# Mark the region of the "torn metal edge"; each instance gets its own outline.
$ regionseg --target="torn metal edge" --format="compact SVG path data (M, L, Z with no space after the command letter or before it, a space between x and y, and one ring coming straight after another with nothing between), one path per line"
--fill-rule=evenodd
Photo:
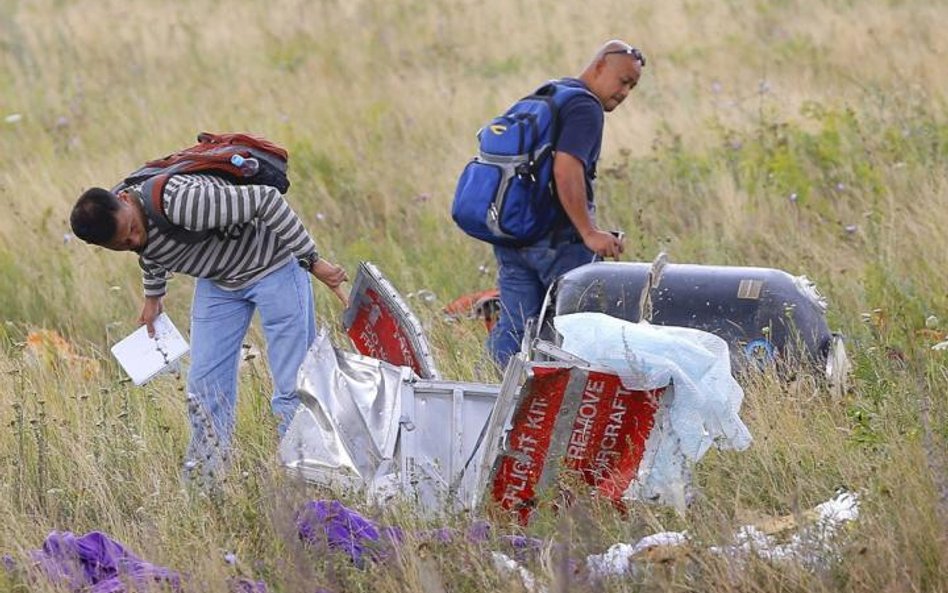
M374 288L404 331L421 368L413 370L424 379L440 380L440 375L422 326L420 322L402 298L400 294L373 263L362 261L359 266L350 295L350 301L342 316L342 324L347 331L352 327L364 299L363 295L369 288Z

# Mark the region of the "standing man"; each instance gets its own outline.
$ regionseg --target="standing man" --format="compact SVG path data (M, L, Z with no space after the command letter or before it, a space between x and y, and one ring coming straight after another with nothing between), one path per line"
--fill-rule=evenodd
M558 111L560 134L554 145L553 175L556 194L564 214L557 228L534 244L521 247L493 246L498 265L498 282L501 304L500 318L489 335L488 346L494 360L503 368L511 356L520 350L526 320L538 315L547 290L559 275L599 257L618 257L624 250L623 239L596 226L593 186L602 138L604 114L617 108L639 81L646 59L639 50L622 41L612 40L603 45L578 78L562 78L556 84L584 88L588 91L571 99Z
M138 254L143 276L145 302L139 320L153 334L153 322L162 311L168 272L180 272L197 278L191 312L191 361L187 384L192 431L185 461L185 478L213 475L227 457L235 421L239 352L255 309L260 313L274 387L271 406L282 436L297 407L296 375L316 332L313 294L308 272L335 291L348 279L344 269L320 257L308 232L277 189L264 185L234 185L223 178L208 174L183 174L170 176L161 195L163 210L171 226L157 224L148 216L137 184L115 193L95 187L82 194L73 208L70 221L74 234L84 241L115 251L132 251ZM182 231L202 232L206 235L198 240L182 238Z

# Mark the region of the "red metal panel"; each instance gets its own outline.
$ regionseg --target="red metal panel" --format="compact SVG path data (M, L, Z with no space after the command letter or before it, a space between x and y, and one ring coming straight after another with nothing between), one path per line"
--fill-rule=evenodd
M589 375L575 419L565 455L565 466L580 472L587 483L596 487L601 494L614 501L618 501L635 476L644 453L645 442L653 427L655 414L664 389L652 391L636 391L625 389L618 375L592 371Z
M493 498L505 509L518 509L522 519L526 520L536 494L535 488L544 467L553 434L553 428L570 376L570 368L539 368L534 369L534 377L524 386L525 392L513 416L513 428L508 435L509 449L503 453L497 464L491 487Z
M426 376L412 348L407 333L379 293L372 288L367 288L362 295L347 332L357 350L362 354L397 365L410 367L420 376Z
M603 496L618 503L636 475L644 454L645 444L654 426L655 415L666 388L654 390L631 390L624 388L617 373L572 367L534 365L531 369L533 376L523 387L507 438L507 449L502 452L494 468L490 486L492 498L504 509L517 511L522 522L526 522L536 502L537 486L545 469L563 468L576 473ZM578 371L584 374L580 402L563 402L572 373ZM570 431L568 435L555 435L556 425ZM550 451L553 443L561 443L562 450ZM556 421L566 414L565 422Z
M343 313L342 322L355 347L360 353L392 364L411 368L417 376L427 379L438 379L439 375L421 325L397 291L373 264L367 262L361 262L349 296L349 305Z

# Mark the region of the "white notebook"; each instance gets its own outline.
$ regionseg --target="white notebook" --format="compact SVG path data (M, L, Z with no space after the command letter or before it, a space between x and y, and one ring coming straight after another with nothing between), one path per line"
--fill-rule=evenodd
M167 315L163 312L154 322L155 333L154 338L149 337L146 326L142 326L112 347L111 351L122 367L136 385L142 385L158 374L174 368L177 362L189 349L189 345Z

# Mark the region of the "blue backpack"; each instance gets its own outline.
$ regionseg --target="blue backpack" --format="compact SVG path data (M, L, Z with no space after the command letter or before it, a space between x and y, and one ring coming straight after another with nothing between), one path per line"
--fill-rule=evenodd
M499 245L516 246L531 244L550 232L563 215L553 184L553 150L559 131L558 111L572 98L584 94L594 96L584 88L551 81L517 102L503 114L493 119L478 132L479 152L466 166L458 181L452 206L452 218L465 233L480 240Z

